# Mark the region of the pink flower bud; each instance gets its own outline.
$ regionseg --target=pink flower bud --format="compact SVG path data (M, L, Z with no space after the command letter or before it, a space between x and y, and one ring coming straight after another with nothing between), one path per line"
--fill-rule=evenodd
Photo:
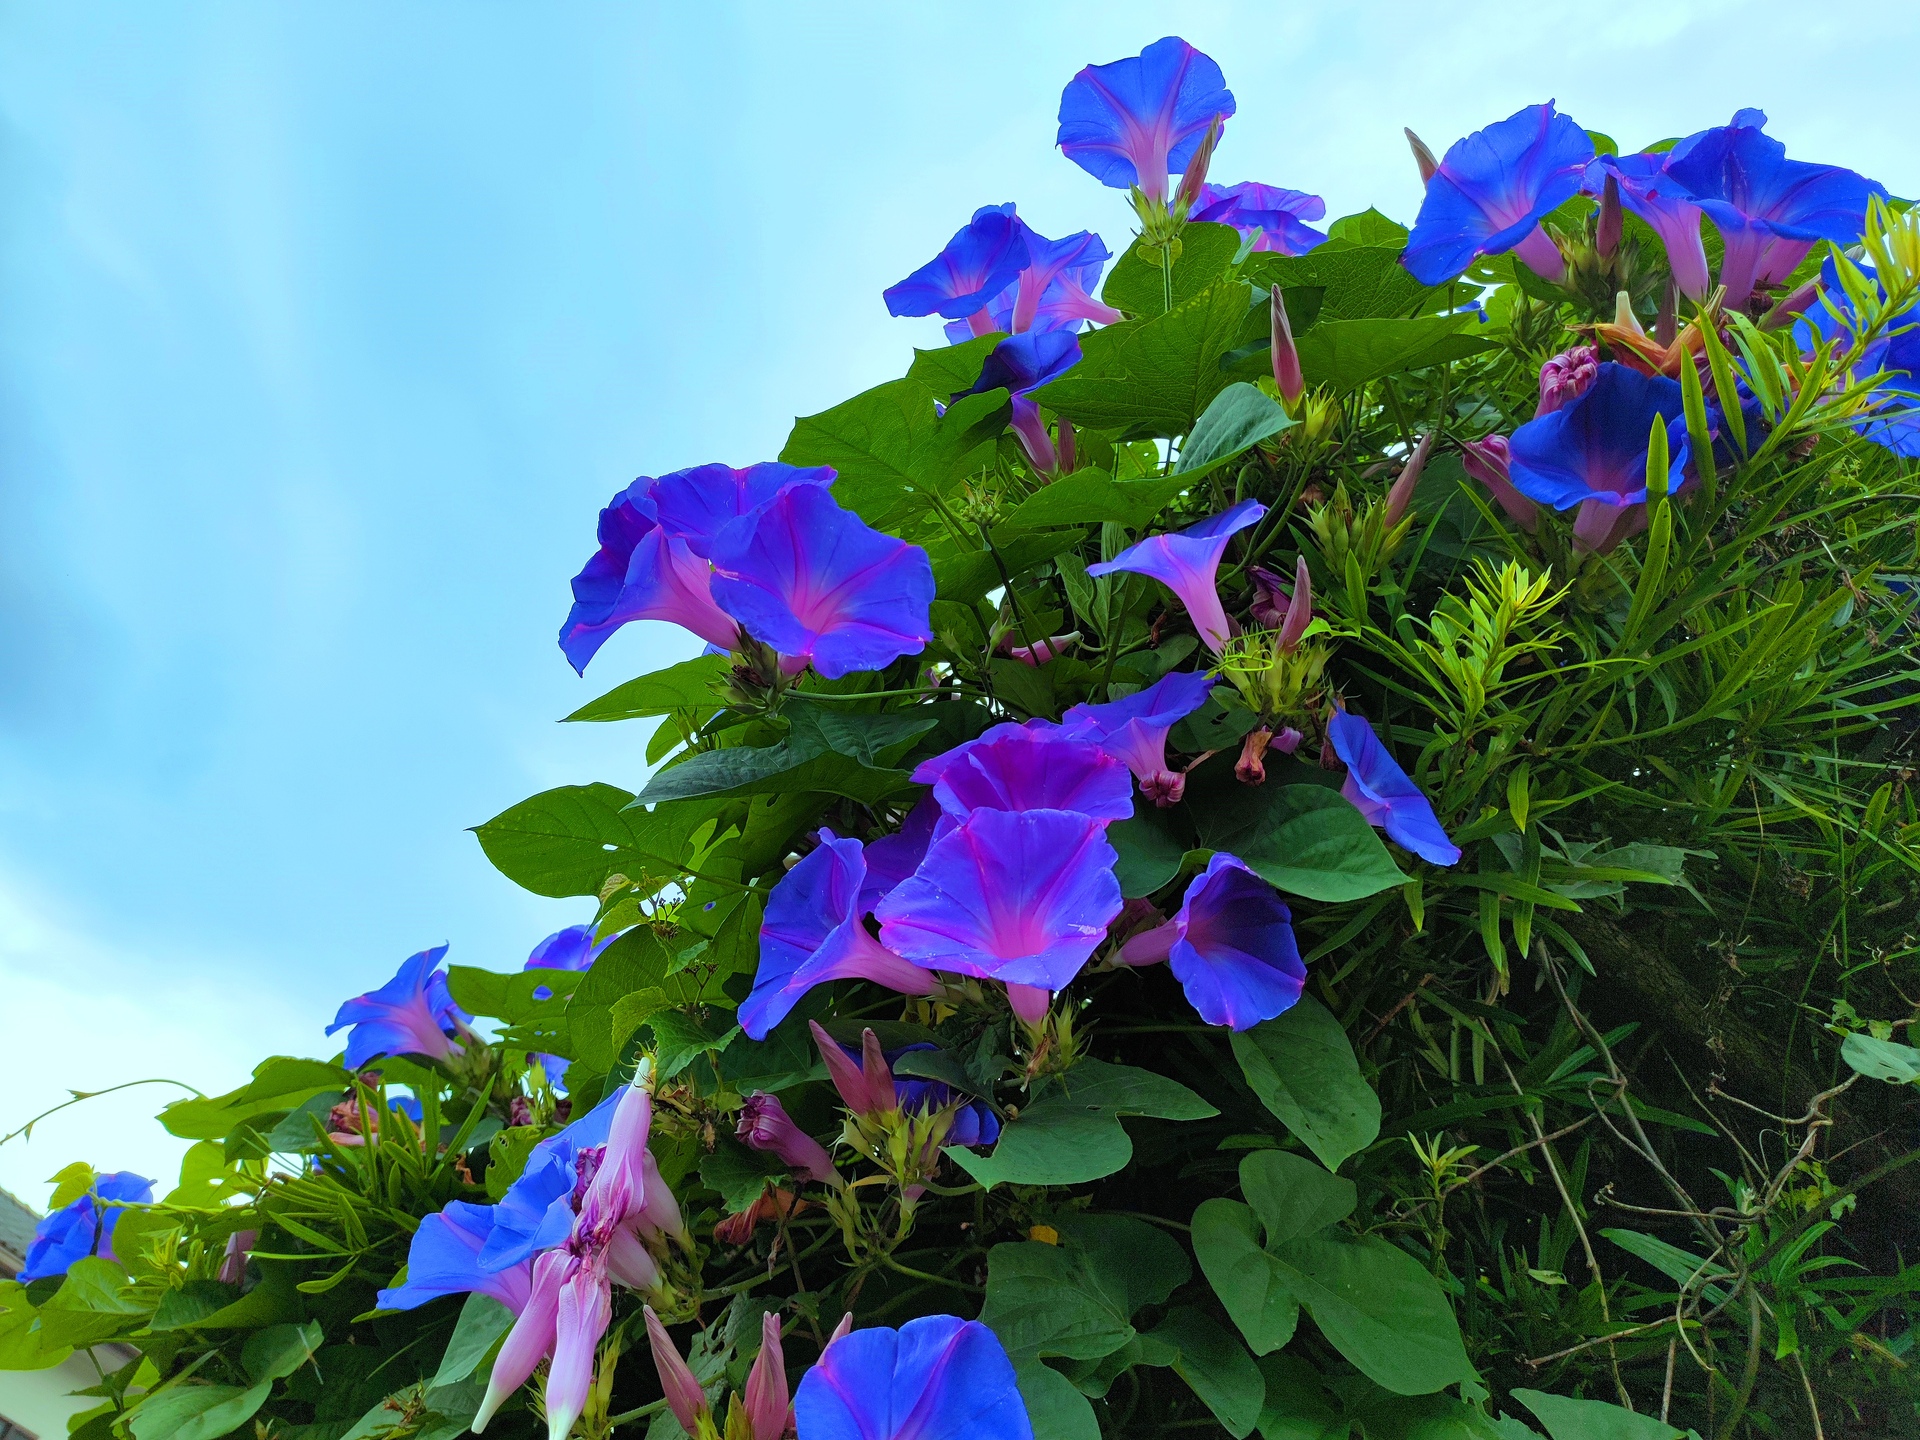
M801 1130L792 1120L776 1097L756 1091L743 1104L736 1132L738 1138L754 1150L775 1154L803 1180L826 1182L838 1178L829 1152L816 1140Z
M1527 533L1534 533L1538 523L1538 508L1535 502L1521 493L1511 484L1509 476L1509 442L1506 436L1492 435L1478 441L1462 443L1463 466L1471 476L1486 486L1508 516Z
M1390 529L1399 523L1409 507L1420 476L1435 440L1435 434L1431 431L1419 441L1409 460L1387 496L1386 523Z
M1418 168L1423 186L1429 183L1440 166L1431 151L1415 132L1408 128L1403 128L1403 132L1409 144Z
M1294 754L1304 739L1303 733L1294 727L1288 726L1275 733L1269 748L1288 755Z
M698 1425L709 1415L709 1407L703 1390L673 1343L650 1305L645 1310L645 1324L656 1367L669 1409L689 1435L699 1434Z
M1176 195L1176 205L1182 213L1189 213L1196 203L1207 178L1211 157L1222 129L1222 118L1215 114L1188 163Z
M1076 439L1073 425L1063 416L1057 419L1056 430L1056 454L1059 471L1063 474L1072 472L1076 467Z
M781 1326L777 1312L768 1312L763 1316L762 1345L745 1385L745 1408L753 1440L778 1440L786 1432L791 1409L788 1385L781 1345Z
M237 1285L243 1283L248 1255L258 1241L260 1232L255 1228L234 1233L229 1238L217 1277L222 1282Z
M810 1021L809 1025L829 1071L830 1076L844 1103L858 1116L898 1108L891 1072L872 1029L863 1030L861 1062L856 1063L818 1023Z
M1276 386L1290 413L1297 407L1305 391L1304 377L1280 286L1275 283L1270 291L1271 325L1271 365Z
M1580 346L1550 358L1542 365L1539 381L1539 398L1536 417L1557 411L1580 397L1596 382L1599 372L1599 362L1596 350L1590 346Z
M828 1346L830 1346L850 1333L853 1328L853 1313L849 1311L844 1313L841 1320L829 1337Z
M1595 233L1595 252L1603 261L1611 259L1617 251L1623 235L1623 217L1617 176L1609 171L1605 179Z
M1255 625L1263 629L1276 628L1282 623L1290 596L1286 585L1276 573L1262 566L1255 565L1248 572L1255 588L1254 597L1250 605L1250 612Z
M1290 652L1296 648L1312 621L1312 595L1310 575L1305 557L1301 555L1297 557L1295 582L1291 599L1281 623L1277 643L1281 650Z

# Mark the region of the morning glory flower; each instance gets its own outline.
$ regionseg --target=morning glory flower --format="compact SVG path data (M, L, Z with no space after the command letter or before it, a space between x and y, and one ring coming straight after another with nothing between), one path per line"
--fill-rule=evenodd
M866 929L861 898L867 870L860 843L821 829L820 844L783 877L770 893L760 933L760 961L751 993L738 1010L738 1020L747 1035L758 1042L783 1019L810 988L832 980L858 978L874 981L904 994L932 994L938 987L930 975L893 953Z
M652 498L659 525L671 537L685 541L694 555L710 558L713 540L729 522L754 512L795 485L830 487L838 476L828 467L796 467L777 462L764 462L741 470L714 463L676 472L653 481Z
M1010 393L1012 412L1010 423L1035 467L1050 473L1058 467L1058 454L1036 403L1029 398L1029 393L1062 376L1083 358L1077 337L1066 329L1017 334L999 343L989 355L975 384L959 394L976 394L1003 387Z
M1032 1440L1033 1429L1018 1389L1013 1366L996 1334L985 1325L948 1315L933 1315L911 1320L897 1330L881 1326L858 1330L836 1337L802 1379L793 1402L800 1440L1020 1440Z
M1337 757L1349 767L1342 794L1373 825L1408 850L1437 865L1450 866L1459 860L1461 852L1454 846L1439 823L1427 798L1392 758L1363 717L1341 709L1329 719L1327 733Z
M424 1216L410 1243L404 1285L379 1291L376 1307L383 1310L408 1310L447 1295L477 1292L491 1296L519 1314L525 1307L529 1296L531 1265L525 1261L492 1271L480 1265L480 1254L493 1229L496 1207L452 1200L438 1213Z
M1529 534L1536 532L1538 521L1538 507L1535 502L1515 489L1510 479L1510 442L1507 436L1494 434L1477 441L1463 442L1461 446L1463 465L1469 475L1487 487L1508 517Z
M1236 104L1218 64L1183 40L1168 36L1148 46L1139 56L1083 68L1066 87L1061 97L1057 143L1065 154L1107 186L1122 189L1136 185L1150 200L1165 201L1169 173L1184 171L1213 121L1232 117Z
M64 1275L76 1261L92 1256L118 1261L112 1246L112 1234L126 1205L152 1203L154 1182L131 1172L113 1172L97 1175L90 1190L38 1221L18 1278L22 1283Z
M1126 571L1147 575L1167 585L1185 606L1200 636L1214 653L1220 652L1233 632L1216 589L1215 576L1231 535L1259 520L1267 507L1250 498L1217 515L1177 533L1152 536L1123 551L1112 560L1087 568L1091 577Z
M889 313L897 317L937 314L950 319L983 318L989 301L1012 283L1029 262L1027 231L1016 216L1013 202L981 207L935 258L884 292ZM992 333L990 320L974 334Z
M1591 386L1573 402L1522 425L1510 440L1510 482L1523 495L1559 510L1581 507L1573 532L1577 546L1603 554L1645 525L1646 469L1650 431L1656 422L1664 423L1677 451L1683 438L1681 386L1663 376L1648 376L1618 362L1602 362ZM1685 454L1674 455L1672 484L1678 489Z
M919 966L1056 991L1068 984L1101 941L1123 902L1113 867L1119 857L1105 838L1105 823L1080 813L1056 810L1000 811L974 810L961 825L934 841L914 875L894 889L876 908L884 946Z
M454 1003L448 991L446 975L437 968L449 949L445 944L410 956L385 986L343 1003L326 1034L351 1026L343 1062L349 1069L358 1070L380 1055L418 1055L445 1062L463 1051L456 1038L466 1034L465 1022L471 1018Z
M1104 822L1129 818L1133 812L1132 787L1124 764L1095 745L1070 737L1058 728L1002 723L978 737L922 763L912 774L914 782L933 786L932 796L942 811L959 822L976 810L1024 811L1045 809L1076 812Z
M1588 168L1583 188L1598 194L1609 176L1616 181L1622 204L1655 231L1665 247L1675 284L1682 294L1692 301L1704 301L1711 287L1708 263L1700 231L1701 208L1690 200L1687 189L1667 174L1668 154L1648 153L1625 156L1599 155Z
M1565 273L1565 262L1539 222L1578 192L1595 149L1585 131L1550 102L1528 107L1453 144L1427 184L1426 193L1401 262L1423 284L1438 285L1456 278L1480 256L1514 251L1534 271L1555 282Z
M1203 671L1167 674L1151 686L1119 700L1097 705L1079 704L1067 710L1062 725L1070 736L1096 744L1108 755L1125 764L1141 784L1142 792L1162 808L1178 803L1184 791L1185 775L1168 769L1165 750L1167 736L1173 725L1202 706L1211 693L1214 679Z
M862 913L869 913L880 898L913 873L923 858L937 826L946 813L930 793L920 799L904 820L899 831L868 842L861 853L866 869L859 903Z
M1666 173L1715 224L1725 245L1720 277L1729 306L1743 306L1756 286L1774 286L1788 277L1819 239L1847 245L1861 237L1869 196L1888 197L1884 187L1848 169L1786 159L1785 145L1763 133L1765 113L1749 109L1738 112L1730 125L1698 133L1677 145L1665 168Z
M1323 218L1327 210L1323 198L1311 194L1255 182L1246 182L1229 186L1203 185L1192 220L1230 225L1244 236L1258 235L1252 250L1294 256L1306 254L1329 238L1304 222Z
M712 599L750 635L787 657L808 659L823 678L835 679L858 670L878 670L901 656L918 654L932 636L928 610L936 590L930 562L924 549L875 530L843 508L819 485L800 485L786 489L760 509L725 526L713 541Z
M1286 1011L1298 1001L1306 977L1287 907L1271 885L1249 870L1238 858L1223 852L1214 854L1205 871L1188 884L1179 912L1165 924L1130 938L1121 949L1122 964L1142 965L1168 959L1190 1002L1207 1023L1243 1030Z

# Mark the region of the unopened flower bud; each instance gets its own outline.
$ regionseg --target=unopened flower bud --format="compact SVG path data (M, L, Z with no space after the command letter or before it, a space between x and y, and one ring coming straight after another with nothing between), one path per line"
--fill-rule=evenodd
M781 1344L781 1327L777 1312L768 1312L763 1317L762 1344L745 1385L745 1409L752 1440L779 1440L786 1431L790 1413L790 1400Z
M1190 213L1206 180L1211 158L1222 129L1222 117L1215 114L1184 171L1176 197L1176 213L1183 215Z
M1553 413L1576 400L1590 389L1598 378L1599 362L1597 351L1592 346L1579 346L1550 358L1542 366L1539 378L1539 395L1536 417Z
M1419 442L1401 473L1387 495L1385 521L1389 529L1397 525L1404 516L1409 507L1420 476L1435 439L1435 433L1429 432Z
M1503 435L1490 435L1481 440L1462 444L1463 463L1467 473L1487 487L1508 517L1528 533L1534 533L1538 523L1538 506L1533 500L1520 492L1510 481L1509 440Z
M736 1136L751 1149L774 1154L803 1179L824 1182L838 1178L829 1152L821 1144L798 1127L775 1096L756 1091L743 1102L736 1131Z
M1280 285L1273 284L1270 294L1271 318L1271 360L1273 377L1281 398L1290 414L1295 413L1305 390L1304 378Z
M1297 559L1293 593L1281 622L1276 643L1280 650L1290 652L1296 648L1312 621L1312 590L1310 574L1304 555L1299 555Z
M1275 733L1269 748L1288 755L1294 754L1304 739L1302 732L1288 725Z
M1610 172L1605 179L1595 232L1595 252L1602 261L1610 261L1617 251L1623 235L1623 217L1617 176Z
M1073 426L1067 418L1062 416L1057 419L1055 445L1059 471L1063 474L1072 472L1076 467L1076 439Z
M644 1308L646 1328L656 1367L669 1409L688 1435L698 1434L700 1424L709 1417L709 1407L703 1390L650 1305Z
M1429 183L1439 167L1439 163L1428 146L1409 128L1402 128L1418 167L1423 186Z

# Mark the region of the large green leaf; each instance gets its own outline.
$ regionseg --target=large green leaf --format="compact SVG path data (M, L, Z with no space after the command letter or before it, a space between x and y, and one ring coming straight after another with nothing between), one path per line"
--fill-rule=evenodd
M915 349L907 378L921 383L936 396L945 396L970 389L978 379L987 357L1005 336L1000 333L974 338L956 345L945 345L930 349Z
M1685 1433L1652 1416L1640 1414L1606 1402L1558 1396L1529 1389L1514 1389L1511 1397L1525 1405L1546 1428L1551 1440L1679 1440Z
M1050 1356L1095 1361L1118 1350L1136 1335L1130 1318L1144 1306L1162 1303L1191 1276L1191 1268L1180 1246L1158 1228L1127 1216L1086 1215L1058 1217L1059 1244L1012 1242L995 1245L989 1253L987 1291L981 1320L994 1330L1016 1362Z
M1242 1191L1264 1228L1269 1245L1321 1232L1352 1214L1358 1200L1354 1183L1316 1165L1302 1156L1284 1151L1267 1150L1250 1153L1240 1162L1239 1173Z
M235 1386L186 1382L151 1395L133 1411L130 1424L134 1440L212 1440L233 1433L260 1409L272 1388L270 1382L256 1384L244 1390Z
M893 768L892 761L907 751L915 739L935 727L938 718L910 711L875 714L839 712L826 705L791 705L788 737L765 747L736 746L702 753L655 775L629 808L663 801L703 800L774 793L818 793L839 795L870 804L910 786L907 772Z
M1265 288L1278 282L1284 291L1314 289L1320 292L1318 316L1312 328L1334 321L1414 316L1438 303L1443 292L1422 285L1400 264L1401 242L1349 244L1336 241L1299 256L1264 254L1252 258L1247 267L1249 278Z
M1236 1337L1207 1315L1189 1306L1174 1308L1148 1335L1175 1350L1172 1367L1236 1440L1251 1433L1261 1416L1266 1390L1261 1370Z
M1267 1355L1279 1349L1294 1337L1300 1308L1293 1292L1266 1259L1259 1235L1258 1219L1247 1205L1217 1197L1203 1201L1192 1216L1192 1242L1199 1264L1230 1317L1257 1355Z
M1218 362L1233 349L1248 321L1252 293L1243 281L1220 279L1162 316L1119 323L1082 337L1083 360L1059 379L1035 392L1034 398L1075 423L1118 433L1124 438L1186 435L1211 401L1233 379Z
M1258 1428L1264 1440L1349 1440L1350 1424L1329 1399L1319 1374L1305 1360L1294 1356L1273 1353L1258 1361L1265 1385L1265 1401Z
M1854 1070L1865 1076L1897 1084L1905 1084L1920 1081L1920 1048L1859 1033L1848 1034L1842 1044L1840 1057Z
M984 1157L962 1147L949 1147L945 1153L989 1189L1001 1183L1036 1185L1077 1184L1099 1179L1123 1169L1132 1158L1133 1145L1120 1122L1121 1115L1142 1115L1171 1120L1203 1119L1219 1112L1186 1086L1149 1071L1087 1059L1056 1080L1014 1120L1004 1126L994 1150Z
M706 972L676 968L676 955L648 928L643 926L627 931L601 954L580 982L566 1010L575 1059L600 1075L612 1071L620 1058L620 1047L640 1020L622 1026L615 1023L616 1011L628 997L658 991L657 1008L713 1002L724 997L720 985L733 970L725 966L710 976L703 988L698 977ZM675 943L692 938L682 935Z
M565 717L568 722L606 722L663 715L682 710L706 711L719 708L721 702L712 687L725 676L733 661L725 655L702 655L626 682Z
M1059 534L1021 533L1008 526L999 527L993 534L994 549L933 545L930 551L939 599L970 604L1005 583L1006 577L1017 576L1034 565L1054 557L1064 542Z
M597 896L609 874L674 874L677 858L684 855L689 839L705 818L696 807L661 807L650 813L632 809L633 795L614 786L599 783L548 790L511 807L473 830L489 860L508 878L534 893L555 898L583 895Z
M1035 1440L1101 1440L1100 1426L1090 1403L1065 1376L1036 1359L1016 1364L1016 1381L1026 1409Z
M1006 525L1013 529L1056 528L1114 522L1135 530L1143 529L1169 502L1192 484L1192 477L1179 474L1151 479L1117 480L1102 470L1086 467L1041 488L1029 496L1006 517Z
M512 1327L516 1318L514 1311L495 1298L475 1292L468 1295L431 1384L435 1387L443 1387L463 1381L475 1373L492 1349Z
M1190 798L1202 846L1232 853L1281 890L1316 900L1331 902L1357 900L1406 883L1377 834L1356 808L1335 790L1312 784L1246 786L1231 782L1231 767L1221 761L1200 771L1201 785L1190 785Z
M1133 817L1110 825L1106 834L1118 857L1114 869L1126 899L1149 896L1175 878L1187 853L1194 845L1189 831L1191 822L1183 806L1164 809L1144 801L1137 803Z
M1214 397L1183 443L1175 468L1177 474L1196 477L1240 455L1253 446L1285 430L1295 423L1277 401L1254 385L1237 381Z
M1494 340L1467 332L1479 323L1472 314L1395 319L1322 320L1297 341L1302 370L1309 385L1327 385L1337 392L1349 391L1377 379L1466 357L1494 347Z
M177 1101L166 1106L158 1117L168 1132L178 1137L196 1140L223 1139L243 1122L292 1110L318 1092L344 1090L352 1078L346 1069L326 1062L288 1057L272 1057L256 1067L251 1083L225 1095Z
M1354 1050L1336 1018L1313 997L1303 995L1294 1007L1271 1020L1232 1035L1230 1044L1247 1080L1264 1105L1331 1170L1373 1142L1380 1130L1381 1108L1377 1095L1361 1076Z
M1190 223L1180 232L1180 250L1173 264L1171 289L1175 307L1192 297L1226 273L1243 242L1237 230L1227 225L1205 222ZM1130 246L1115 263L1102 288L1102 301L1133 316L1155 317L1167 311L1167 279L1156 254L1149 258L1136 246Z
M564 1010L564 1002L579 985L580 972L538 969L506 973L465 966L448 966L448 990L455 1002L472 1015L492 1017L515 1026L539 1015L545 1010ZM546 999L535 999L535 992L544 988L552 993Z

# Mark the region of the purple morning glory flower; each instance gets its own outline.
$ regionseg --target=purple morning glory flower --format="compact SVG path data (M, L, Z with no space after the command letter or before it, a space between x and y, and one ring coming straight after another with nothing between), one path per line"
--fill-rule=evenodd
M1845 168L1787 160L1784 144L1764 134L1765 114L1749 109L1738 112L1730 125L1698 133L1676 146L1665 173L1713 220L1725 243L1720 275L1728 306L1744 305L1754 287L1775 285L1790 275L1818 239L1847 244L1861 237L1869 196L1888 197L1883 186Z
M1574 533L1577 545L1603 554L1645 523L1647 444L1655 421L1667 424L1670 444L1679 449L1684 436L1680 383L1661 376L1647 376L1618 362L1602 362L1591 386L1574 401L1522 425L1509 441L1510 482L1516 490L1535 501L1560 510L1581 506ZM1671 484L1678 488L1685 455L1675 454Z
M599 527L600 548L572 583L574 603L560 633L559 646L579 674L608 637L631 620L656 619L677 623L724 650L735 644L736 628L730 617L713 602L709 588L710 566L682 540L672 538L654 521L650 488L655 482L646 479L630 487L601 512Z
M911 776L916 783L933 785L932 797L943 812L960 822L976 810L1024 811L1049 810L1069 811L1105 822L1130 818L1133 809L1131 781L1123 764L1095 745L1070 737L1056 727L1034 727L1007 722L920 765Z
M752 991L738 1010L738 1020L748 1037L759 1041L784 1018L807 990L828 980L865 978L905 994L930 994L938 987L929 975L885 947L866 929L861 895L867 872L860 842L820 830L821 843L780 880L769 897L760 934L760 961Z
M1665 247L1674 281L1682 294L1694 301L1704 300L1711 287L1708 263L1700 231L1701 208L1692 202L1686 189L1667 173L1668 154L1650 153L1625 156L1599 155L1587 169L1583 188L1599 194L1609 174L1616 180L1622 204L1656 232Z
M1478 256L1513 251L1542 277L1557 281L1564 273L1564 259L1539 225L1543 218L1579 191L1595 149L1585 131L1550 102L1528 107L1453 144L1430 181L1401 263L1422 284L1439 285L1459 276Z
M1193 217L1195 221L1228 224L1245 236L1259 234L1253 246L1254 252L1270 252L1293 256L1306 254L1329 238L1304 222L1323 218L1327 210L1323 198L1311 194L1255 182L1246 182L1229 186L1203 185Z
M924 549L872 529L816 484L790 487L757 511L727 525L713 541L713 599L751 635L786 656L809 659L819 674L831 680L855 671L880 669L902 655L918 654L932 635L928 612L936 590L930 562Z
M494 1274L532 1260L535 1255L563 1243L572 1231L575 1216L574 1197L581 1180L581 1156L607 1144L620 1098L628 1087L613 1088L589 1113L535 1145L522 1172L493 1210L492 1225L482 1243L477 1264L482 1270Z
M1165 751L1167 735L1173 725L1202 706L1212 691L1214 679L1203 671L1168 674L1151 686L1123 699L1099 705L1079 704L1066 711L1062 724L1070 736L1090 741L1127 766L1142 785L1142 792L1163 808L1179 802L1184 790L1185 775L1168 770Z
M1100 237L1083 231L1059 241L1049 240L1027 229L1031 262L1014 283L995 296L983 312L944 327L949 341L960 344L977 333L1067 330L1078 332L1085 321L1110 324L1124 318L1121 312L1093 297L1105 263L1111 257Z
M1031 461L1041 470L1051 472L1058 466L1058 454L1036 403L1029 398L1030 392L1062 376L1083 358L1077 337L1069 330L1050 330L1017 334L999 343L989 355L975 384L959 394L981 393L1003 387L1011 394L1011 423Z
M1122 552L1110 561L1088 567L1088 574L1096 577L1123 570L1147 575L1167 585L1182 602L1202 639L1217 654L1233 633L1216 589L1215 576L1229 539L1235 532L1257 522L1267 507L1250 498L1213 517L1177 533L1151 536Z
M1180 911L1166 924L1128 939L1120 953L1123 963L1138 965L1167 960L1192 1004L1207 1023L1243 1030L1286 1011L1298 1001L1306 977L1287 907L1272 887L1231 854L1217 853L1186 889Z
M796 485L832 486L837 473L829 467L796 467L776 462L765 462L737 470L717 463L675 472L653 482L652 499L660 527L675 539L684 540L691 551L702 558L710 557L713 539L727 523L751 513Z
M1012 202L979 208L968 225L957 231L938 256L883 293L890 314L898 317L936 314L955 320L981 315L992 298L1012 283L1029 262L1027 232L1016 216ZM990 327L974 330L976 334L992 333Z
M934 841L915 874L895 888L875 909L886 947L920 966L1052 990L1065 987L1105 937L1106 927L1124 903L1113 870L1118 856L1104 836L1104 823L1083 814L1056 810L976 810L956 828Z
M407 1310L447 1295L477 1292L491 1296L518 1314L527 1306L531 1265L525 1261L494 1272L481 1267L478 1259L494 1227L495 1207L452 1200L438 1213L425 1216L411 1239L404 1285L379 1291L376 1304L381 1310Z
M594 924L586 923L568 927L547 937L536 945L523 966L523 970L554 969L575 972L587 970L604 950L618 938L618 931L596 941ZM553 991L542 985L532 993L535 1000L549 999Z
M1364 718L1341 709L1328 722L1328 737L1339 759L1350 768L1341 792L1369 821L1406 849L1437 865L1450 866L1458 861L1462 852L1454 846L1437 820L1430 802L1388 753Z
M472 1018L455 1005L449 993L445 974L437 968L449 949L445 944L410 956L385 986L343 1003L326 1034L351 1026L343 1063L355 1071L380 1055L416 1055L446 1061L463 1050L455 1038L465 1033L465 1022Z
M1168 36L1148 46L1139 56L1083 68L1062 92L1057 142L1065 154L1107 186L1123 189L1137 185L1150 200L1165 201L1169 173L1184 171L1212 122L1235 114L1235 102L1218 64L1183 40Z
M75 1262L93 1255L116 1261L111 1235L126 1205L152 1203L154 1182L131 1172L113 1172L98 1175L89 1191L38 1221L18 1278L22 1283L64 1275Z
M933 1315L911 1320L897 1330L877 1326L837 1336L801 1380L793 1402L800 1440L1032 1440L1033 1430L1016 1382L1014 1367L997 1336L986 1325L948 1315Z
M862 913L869 913L880 898L913 873L924 857L939 822L946 814L932 795L928 794L920 799L906 817L899 831L868 842L863 851L866 872L859 903Z

